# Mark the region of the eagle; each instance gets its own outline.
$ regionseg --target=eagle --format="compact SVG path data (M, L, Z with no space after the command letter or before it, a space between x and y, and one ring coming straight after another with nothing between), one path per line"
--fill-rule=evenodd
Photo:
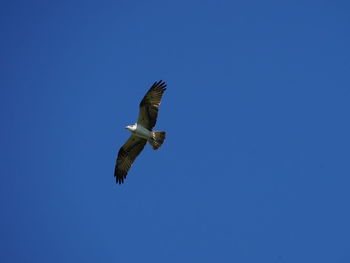
M154 150L156 150L160 148L164 141L167 133L163 131L152 131L156 123L157 119L159 106L160 106L162 97L167 85L164 81L160 80L152 85L140 103L139 108L139 113L137 122L135 124L124 127L131 132L131 135L120 149L117 156L115 167L114 176L116 179L116 183L123 184L126 176L134 161L144 148L148 141Z

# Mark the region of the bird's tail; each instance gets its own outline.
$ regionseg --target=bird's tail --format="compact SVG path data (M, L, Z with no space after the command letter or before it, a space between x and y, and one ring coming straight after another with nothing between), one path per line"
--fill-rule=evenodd
M154 150L156 150L160 148L164 141L166 136L166 132L162 131L151 131L152 137L148 140L151 145L152 146Z

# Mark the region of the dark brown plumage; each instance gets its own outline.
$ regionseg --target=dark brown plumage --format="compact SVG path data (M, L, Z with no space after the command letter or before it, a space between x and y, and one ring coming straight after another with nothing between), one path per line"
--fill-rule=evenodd
M162 96L164 92L166 89L166 83L161 80L159 81L154 83L146 94L142 100L140 104L140 108L139 117L137 123L141 125L149 130L152 130L156 123L158 114L158 109L161 102Z
M147 133L151 132L149 136L145 138L141 136L144 135L136 132L139 130L132 131L132 134L123 146L119 150L115 166L114 176L116 177L116 182L120 184L124 183L124 179L126 178L127 174L133 163L137 157L141 152L145 146L148 140L152 146L154 150L158 150L164 141L166 133L162 131L152 131L152 130L156 123L158 114L158 109L161 102L162 96L166 88L166 83L162 81L155 82L148 91L142 100L140 104L140 109L137 123L136 125L146 129Z
M145 146L148 140L139 138L134 135L131 135L127 141L120 149L118 153L117 161L116 162L114 175L116 178L116 182L120 184L122 184L132 164L136 158L141 152Z

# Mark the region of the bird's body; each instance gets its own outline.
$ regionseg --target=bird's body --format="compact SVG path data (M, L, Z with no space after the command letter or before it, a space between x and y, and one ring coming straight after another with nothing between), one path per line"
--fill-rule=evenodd
M140 103L140 110L137 122L133 125L125 126L131 133L131 135L125 144L120 148L116 162L114 175L116 178L116 182L120 184L124 182L128 172L136 158L143 149L148 141L154 150L158 150L164 141L166 133L163 131L152 131L153 127L155 126L158 114L158 110L161 100L163 94L166 89L166 84L162 81L158 81L153 84Z
M141 125L142 124L135 123L134 125L126 126L126 128L130 130L132 134L133 134L138 137L141 138L148 140L152 137L152 133L146 128Z

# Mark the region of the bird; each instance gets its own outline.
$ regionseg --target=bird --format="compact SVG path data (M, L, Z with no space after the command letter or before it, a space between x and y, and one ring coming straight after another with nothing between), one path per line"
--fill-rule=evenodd
M117 184L123 184L128 172L136 158L144 148L148 141L154 150L158 150L162 145L166 137L166 131L152 131L156 123L158 115L158 110L161 103L162 97L167 85L164 81L160 80L155 82L149 89L139 104L139 113L137 122L135 124L124 127L131 132L131 135L118 152L118 153L115 165L114 175Z

